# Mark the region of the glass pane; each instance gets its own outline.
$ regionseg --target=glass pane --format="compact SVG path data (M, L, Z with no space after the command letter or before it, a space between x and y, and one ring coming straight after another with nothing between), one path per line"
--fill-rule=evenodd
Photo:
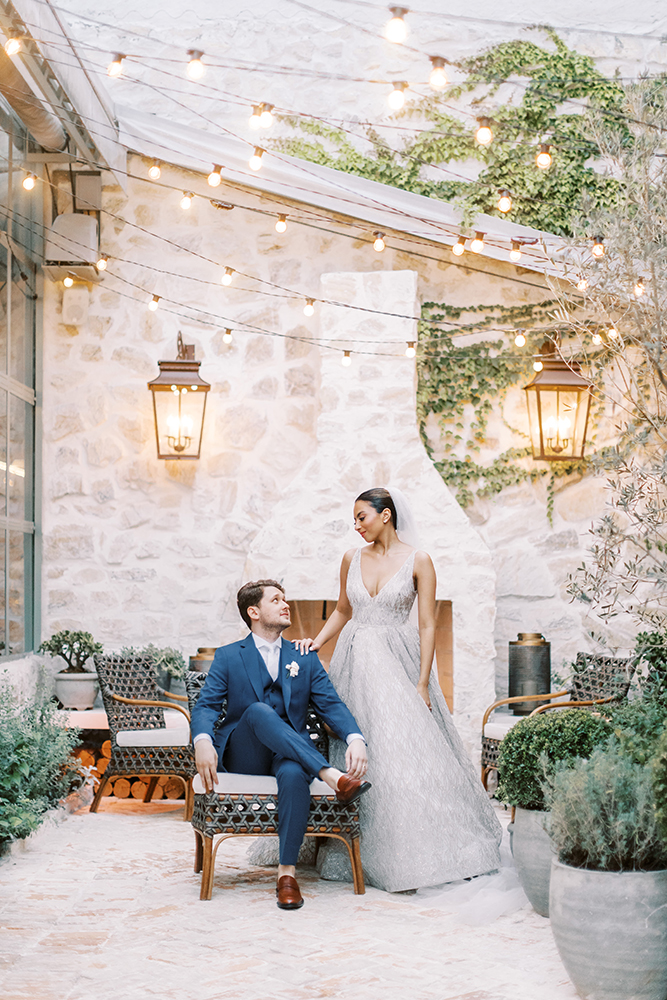
M6 369L7 336L8 330L8 297L7 274L7 253L6 248L0 245L0 372L5 373Z
M21 383L32 386L33 382L33 363L32 352L33 348L32 323L33 304L30 298L34 281L31 269L19 263L16 258L12 256L12 282L9 294L11 298L9 343L10 347L9 374Z
M6 498L7 478L7 394L6 390L0 390L0 516L6 516L7 512Z
M5 537L6 533L3 529L0 533L0 655L7 655L5 621L5 607L6 599L5 584L6 580L5 567Z
M32 542L32 536L17 531L9 530L8 566L8 622L9 644L8 652L12 654L25 652L26 645L25 640L26 584L30 577Z
M9 458L7 474L8 494L8 513L10 517L22 520L32 521L33 514L32 507L32 432L33 410L32 406L19 398L10 395L10 417Z

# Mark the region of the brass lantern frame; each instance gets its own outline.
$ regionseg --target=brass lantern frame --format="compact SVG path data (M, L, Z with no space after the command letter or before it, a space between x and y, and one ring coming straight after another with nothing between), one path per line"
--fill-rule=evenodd
M590 409L592 390L592 383L582 376L579 363L575 361L566 361L556 355L553 342L545 341L539 356L543 367L525 388L528 410L533 459L539 461L583 460Z
M154 419L158 459L167 460L198 460L200 456L206 408L207 395L211 386L198 375L201 362L194 359L194 345L185 345L180 331L177 340L178 357L173 360L158 360L159 375L147 385L152 394ZM161 413L162 407L158 405L158 395L166 392L178 397L177 434L169 434L165 428L161 427ZM198 428L194 428L191 435L184 434L183 427L182 409L187 393L196 393L203 398ZM163 442L167 442L169 450L164 449ZM196 441L196 454L193 449L193 441Z

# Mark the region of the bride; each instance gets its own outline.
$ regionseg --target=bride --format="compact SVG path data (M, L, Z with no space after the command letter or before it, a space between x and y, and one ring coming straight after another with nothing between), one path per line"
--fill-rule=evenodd
M375 488L360 494L354 504L354 525L367 547L349 550L342 559L340 593L336 609L315 639L297 640L303 650L318 650L329 640L339 635L328 673L338 693L359 723L369 746L368 778L373 786L359 803L362 832L361 853L365 876L371 885L389 891L409 890L475 876L498 868L501 828L457 732L432 667L435 645L435 570L428 554L409 545L410 511L401 491ZM323 878L352 880L347 856L338 849L337 841L327 841L318 857ZM332 764L344 762L344 745L332 739ZM408 619L416 597L418 601L418 630Z

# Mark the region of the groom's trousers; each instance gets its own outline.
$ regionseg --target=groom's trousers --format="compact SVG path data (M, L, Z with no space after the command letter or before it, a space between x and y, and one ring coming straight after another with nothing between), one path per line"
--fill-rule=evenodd
M295 865L305 833L310 805L310 782L322 768L330 767L329 763L308 738L298 734L269 704L258 702L249 706L230 736L224 751L223 766L228 772L276 776L278 786L278 826L280 846L280 864Z

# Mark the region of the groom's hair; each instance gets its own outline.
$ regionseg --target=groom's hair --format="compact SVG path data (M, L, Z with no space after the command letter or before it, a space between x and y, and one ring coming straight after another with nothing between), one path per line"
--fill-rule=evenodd
M249 607L254 606L258 606L263 596L264 589L268 587L273 587L281 591L284 596L285 590L281 583L271 579L265 579L257 581L252 581L244 584L237 593L237 604L239 612L246 625L250 628L252 627L252 621L247 612Z
M397 514L394 502L388 490L384 488L372 488L362 493L356 498L355 503L361 501L369 504L380 514L385 508L390 511L391 516L394 529L398 531L398 521Z

